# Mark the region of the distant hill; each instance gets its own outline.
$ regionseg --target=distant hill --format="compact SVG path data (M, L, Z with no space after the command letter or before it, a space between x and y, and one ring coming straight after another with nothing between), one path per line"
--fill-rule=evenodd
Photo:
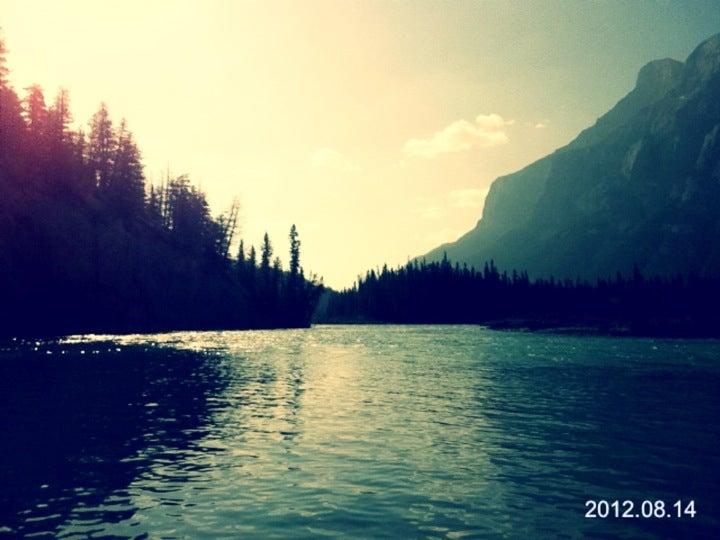
M635 88L568 145L516 172L498 179L492 184L482 216L476 227L455 242L440 246L424 256L429 260L441 260L445 251L449 259L480 267L492 258L500 269L526 269L532 277L546 276L591 278L632 270L634 263L645 275L685 273L720 274L720 33L700 44L684 63L670 59L651 61L640 70Z

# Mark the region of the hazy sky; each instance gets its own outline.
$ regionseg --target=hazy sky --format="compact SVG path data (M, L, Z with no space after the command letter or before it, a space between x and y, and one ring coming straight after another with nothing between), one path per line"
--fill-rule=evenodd
M69 88L76 123L84 125L103 99L116 120L126 117L143 150L148 178L158 180L168 163L173 173L187 173L206 190L214 210L221 211L238 195L242 205L241 237L257 245L266 229L285 262L289 224L296 223L301 234L304 268L322 275L330 286L348 286L360 272L381 263L399 264L471 229L480 216L486 190L495 177L514 171L569 141L632 88L638 69L647 61L668 56L683 60L699 42L720 30L719 1L527 2L255 1L0 1L0 24L8 47L12 81L18 91L36 81L45 88L49 102L59 86Z

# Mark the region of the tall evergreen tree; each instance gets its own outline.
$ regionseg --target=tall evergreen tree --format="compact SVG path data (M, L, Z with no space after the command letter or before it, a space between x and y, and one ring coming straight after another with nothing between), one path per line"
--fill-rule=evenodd
M125 216L134 216L140 214L144 205L145 182L141 160L140 153L133 139L132 134L128 131L125 120L122 121L117 131L117 141L114 145L114 155L112 159L112 170L107 189L112 198L113 205Z
M50 172L49 161L50 149L47 135L48 113L42 89L37 84L26 88L26 96L23 102L23 113L27 129L28 144L33 146L33 159L27 162L25 171L26 179L31 181L35 190L41 185L45 188Z
M48 111L48 128L51 136L54 142L66 142L69 134L69 127L72 117L69 107L69 94L66 89L61 88L56 97L53 104Z
M48 168L52 171L51 178L55 185L64 188L78 188L83 175L78 175L78 164L73 163L75 156L72 134L69 127L72 119L69 107L69 95L66 89L60 89L53 103L48 109L45 130L45 136L47 147Z
M6 181L21 182L22 169L28 149L24 144L26 128L22 115L22 105L17 95L9 85L7 78L7 71L4 61L5 47L0 39L0 182Z
M159 229L162 225L162 219L160 197L158 190L155 185L150 185L147 201L147 205L146 210L149 222L155 227Z
M90 131L88 149L88 160L97 186L103 191L107 191L110 187L112 168L116 142L112 124L106 104L101 102L100 108L93 116L90 122Z
M253 271L257 268L257 263L256 250L254 246L251 246L248 257L248 262L247 264L249 269Z
M289 235L290 243L290 264L289 268L290 274L293 278L298 275L300 266L300 241L295 223L291 227Z
M263 238L263 242L261 252L261 268L266 269L270 267L270 263L273 252L272 246L269 237L268 233L266 232Z
M246 256L245 252L244 241L241 239L239 243L238 250L236 265L238 275L242 277L244 275L246 262Z
M89 165L88 154L88 144L83 130L79 130L69 135L69 147L71 167L72 169L70 174L73 181L79 191L86 194L91 193L96 187L95 173Z
M271 284L270 293L276 303L281 291L280 290L282 283L283 274L281 261L279 257L275 257L273 261L271 273Z
M48 113L42 89L39 85L32 85L26 89L27 93L24 104L24 112L29 133L34 144L40 144L47 125L47 117Z
M263 242L261 250L261 257L260 268L263 279L267 280L269 276L271 261L273 250L272 245L268 233L266 232L263 238Z
M247 262L245 266L246 272L247 286L251 292L255 292L256 285L257 259L255 246L251 245L248 256Z
M0 34L0 89L7 87L8 83L7 76L8 78L9 71L7 67L6 59L7 51L4 40Z

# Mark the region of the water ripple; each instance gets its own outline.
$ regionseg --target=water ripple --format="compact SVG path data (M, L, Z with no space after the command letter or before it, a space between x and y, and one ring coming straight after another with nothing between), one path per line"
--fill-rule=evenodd
M182 332L156 335L75 336L57 341L14 342L0 349L0 531L0 537L303 538L333 537L516 538L713 537L720 526L720 430L719 425L720 343L520 334L454 326L323 327L303 330L234 332ZM695 500L699 517L668 520L587 520L584 503L586 499Z

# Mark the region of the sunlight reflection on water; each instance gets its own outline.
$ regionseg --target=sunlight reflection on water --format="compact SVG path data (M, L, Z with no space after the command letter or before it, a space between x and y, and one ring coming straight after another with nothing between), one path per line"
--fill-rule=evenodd
M231 332L181 332L155 335L74 336L55 342L14 343L0 350L0 427L7 436L1 443L0 533L66 537L96 535L171 537L307 537L348 535L362 537L573 537L585 534L660 537L707 534L718 526L718 397L720 343L714 342L664 341L503 333L472 327L322 326L307 330ZM691 522L586 520L584 502L588 499L696 499L700 516Z

